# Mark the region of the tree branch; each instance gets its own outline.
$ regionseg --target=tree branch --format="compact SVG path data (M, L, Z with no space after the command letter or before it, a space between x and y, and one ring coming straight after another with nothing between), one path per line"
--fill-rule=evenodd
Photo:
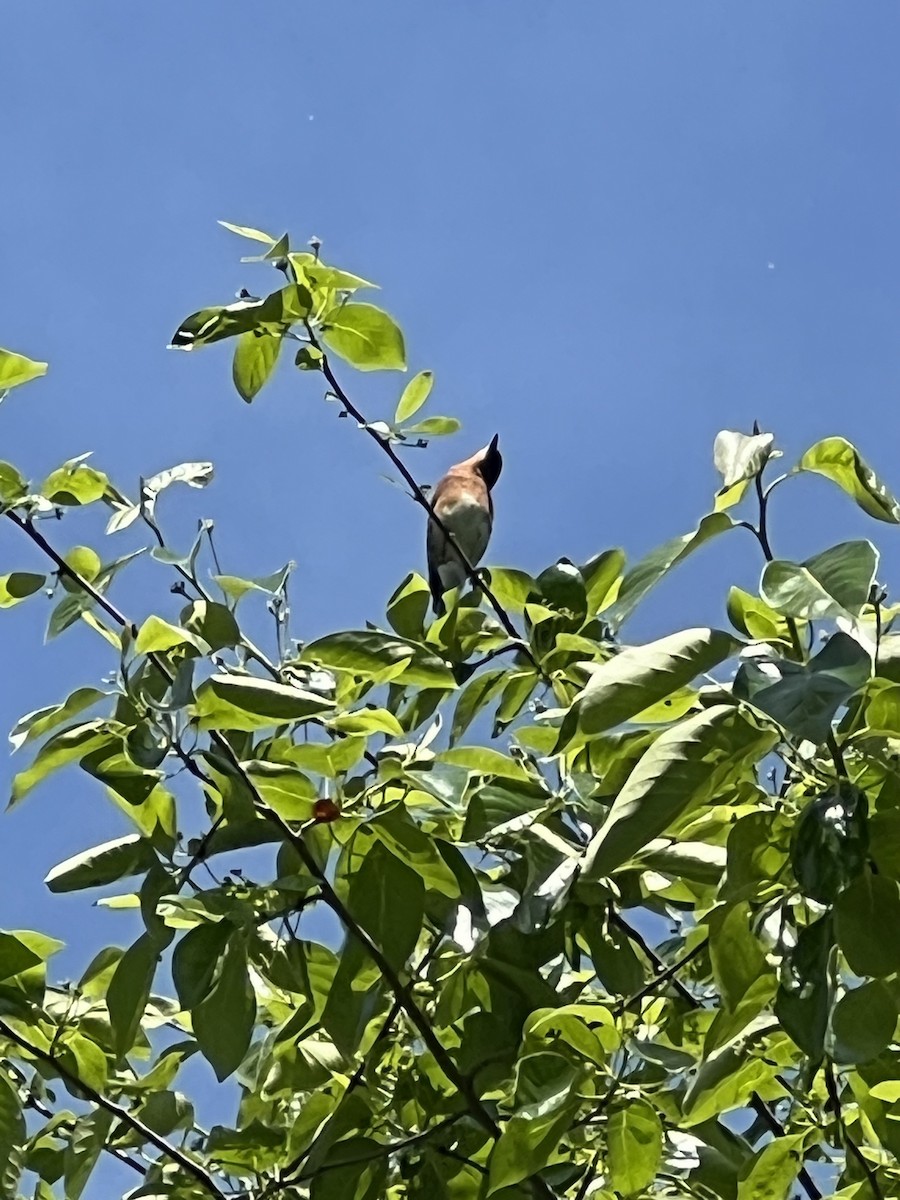
M225 1193L217 1186L209 1172L193 1159L155 1132L139 1118L83 1081L54 1055L34 1045L0 1018L0 1034L36 1058L50 1066L69 1084L77 1088L96 1106L105 1110L134 1131L201 1184L204 1189L217 1200L227 1200Z
M389 458L411 490L412 497L425 511L452 547L459 559L472 585L483 593L507 633L527 656L541 676L546 679L540 664L528 645L522 638L493 592L461 549L453 535L435 512L434 508L423 490L388 440L368 423L364 416L349 398L334 374L327 355L317 338L310 322L306 319L304 323L310 343L321 355L321 369L332 390L346 410L369 435Z

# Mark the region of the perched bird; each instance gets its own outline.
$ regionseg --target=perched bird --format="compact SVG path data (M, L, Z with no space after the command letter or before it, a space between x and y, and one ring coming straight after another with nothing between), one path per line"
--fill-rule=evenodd
M492 529L493 513L491 490L498 480L502 467L502 458L498 448L499 435L495 435L489 444L468 459L450 468L433 490L431 501L435 514L453 537L472 566L476 566L485 553ZM434 520L430 518L427 533L427 553L429 580L435 613L439 616L445 612L444 593L463 584L467 577L466 569L450 543Z

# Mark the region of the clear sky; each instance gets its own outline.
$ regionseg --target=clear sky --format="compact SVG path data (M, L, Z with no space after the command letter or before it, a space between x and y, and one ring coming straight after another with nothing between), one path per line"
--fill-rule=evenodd
M854 440L895 489L899 489L900 95L897 80L900 9L893 0L617 1L348 0L239 3L6 0L3 10L2 198L0 205L1 344L52 363L48 377L11 394L0 410L0 453L34 478L87 449L123 490L136 492L137 477L192 458L213 460L218 476L208 491L167 495L160 516L182 546L196 517L214 517L226 571L262 575L295 558L294 634L305 637L382 618L385 600L407 570L423 567L422 517L401 491L385 484L377 449L286 362L251 408L232 391L227 347L184 356L164 349L177 323L193 309L278 282L237 259L254 248L216 226L217 218L323 240L325 259L381 283L381 302L405 327L411 368L436 371L431 410L461 417L462 434L409 455L418 477L431 481L498 432L505 457L490 561L537 571L564 554L577 561L617 543L633 557L694 525L712 503L712 441L719 428L772 428L791 461L818 437L838 432ZM1 925L42 928L71 942L61 967L78 972L94 945L131 938L126 919L89 908L90 895L52 898L38 881L57 860L127 830L98 787L72 770L40 790L0 826ZM0 726L96 677L110 662L87 629L40 648L47 608L39 598L0 616ZM726 584L755 585L759 564L753 541L738 531L688 562L634 622L635 637L723 619ZM897 585L897 530L869 523L823 481L807 478L776 493L772 534L778 553L802 558L848 536L874 536L885 552L880 576ZM132 614L177 612L164 568L147 566L112 592ZM371 420L389 415L404 378L347 372L342 377ZM0 573L38 565L13 528L0 529ZM76 514L49 530L60 545L101 540L96 519ZM141 543L133 530L102 547L111 555Z

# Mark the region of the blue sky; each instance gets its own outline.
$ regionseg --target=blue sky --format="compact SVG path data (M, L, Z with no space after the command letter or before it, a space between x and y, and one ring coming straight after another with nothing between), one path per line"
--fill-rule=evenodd
M285 364L251 408L234 394L226 348L185 356L164 349L177 323L192 310L275 282L237 259L253 248L217 227L217 218L323 240L326 259L381 283L381 302L405 327L411 368L436 371L431 410L460 416L464 432L409 456L418 477L431 481L498 431L505 459L490 561L537 571L563 554L577 560L615 544L634 556L696 524L715 492L711 442L719 428L772 428L791 461L818 437L838 432L856 441L887 480L900 489L897 330L900 307L900 95L895 78L900 9L887 0L856 7L832 0L752 3L444 2L240 3L69 4L11 0L4 6L3 186L0 261L4 290L0 344L51 362L48 378L10 395L0 410L0 453L34 478L84 450L127 491L144 475L188 459L213 460L218 478L208 491L166 496L161 519L181 545L198 516L213 517L227 571L261 575L295 558L294 633L304 637L381 618L392 587L423 562L423 525L417 508L385 481L375 447L321 399L315 382ZM122 918L89 909L89 897L51 898L39 881L59 858L126 830L97 787L70 771L3 820L0 856L5 881L0 925L41 927L71 942L62 968L76 972L94 945L127 938ZM0 692L0 726L98 676L110 663L87 630L40 648L46 611L40 598L0 616L5 685ZM755 585L760 563L752 540L739 532L706 548L663 587L633 624L635 637L723 619L727 584ZM802 558L846 537L873 536L884 551L881 577L897 582L896 530L869 522L823 480L800 479L775 494L772 534L779 554ZM130 613L176 612L165 569L148 566L113 592ZM389 415L404 378L341 375L371 419ZM30 547L10 528L0 530L0 572L37 566ZM78 514L50 530L60 545L100 541L98 521ZM140 544L130 532L104 550Z

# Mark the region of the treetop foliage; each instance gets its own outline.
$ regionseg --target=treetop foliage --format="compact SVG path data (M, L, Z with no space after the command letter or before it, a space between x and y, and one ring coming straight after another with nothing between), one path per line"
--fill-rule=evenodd
M798 474L823 475L875 521L900 525L899 502L850 442L829 436L779 475L773 433L721 431L713 449L721 486L696 527L630 564L621 548L604 548L584 564L561 559L538 574L490 565L434 620L425 579L412 573L395 588L382 623L305 641L290 629L288 566L264 578L242 578L219 561L209 521L186 554L169 546L161 519L173 484L206 487L213 464L183 463L121 491L98 466L73 458L35 484L19 466L0 462L0 515L45 555L46 573L14 570L0 577L0 608L51 595L48 639L82 622L107 643L111 675L21 717L9 737L24 762L12 782L10 804L40 803L39 786L62 768L86 771L132 830L57 865L45 879L52 893L100 889L98 904L139 914L142 932L130 945L101 948L74 984L56 982L47 967L61 943L39 930L0 931L0 1197L79 1198L104 1154L134 1176L130 1198L289 1200L682 1197L746 1200L829 1195L868 1200L900 1194L898 1014L900 999L900 638L871 540L844 541L794 563L775 556L769 518ZM405 337L392 315L356 295L376 285L323 261L317 240L302 252L253 228L225 226L261 249L248 259L281 273L275 291L192 312L174 331L172 347L191 351L228 340L236 392L251 403L290 351L304 391L322 394L386 455L426 517L429 495L407 466L403 449L459 429L453 416L427 415L433 373L412 376L388 418L367 418L343 370L406 370ZM702 543L741 537L762 570L756 592L722 585L722 628L678 628L645 645L628 642L628 620L651 590ZM142 552L116 552L116 535L133 524L146 528L160 579L160 610L137 625L112 600L116 579ZM200 1128L180 1073L197 1054L237 1093L234 1123ZM47 365L0 350L0 386L8 390L43 374ZM79 509L107 506L109 542L95 548L77 542ZM254 604L273 617L271 644L259 647L244 630ZM338 919L340 938L314 937L323 911Z

